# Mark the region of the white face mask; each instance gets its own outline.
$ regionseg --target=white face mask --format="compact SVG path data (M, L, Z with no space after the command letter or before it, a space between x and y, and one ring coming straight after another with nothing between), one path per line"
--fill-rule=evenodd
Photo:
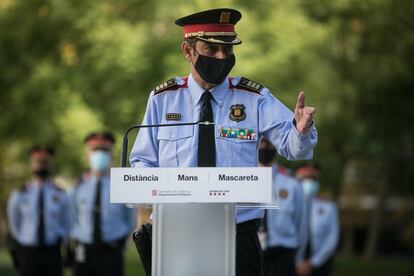
M302 186L304 193L306 197L314 196L318 193L319 189L319 182L313 179L309 178L302 180Z
M111 163L111 156L109 152L102 150L97 150L92 152L90 159L90 166L93 171L102 172L106 170L110 167Z

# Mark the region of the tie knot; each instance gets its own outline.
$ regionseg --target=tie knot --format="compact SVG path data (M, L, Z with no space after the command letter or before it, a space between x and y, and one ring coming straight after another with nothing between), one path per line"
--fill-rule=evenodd
M202 95L201 100L204 103L208 102L212 99L212 95L210 91L206 90Z

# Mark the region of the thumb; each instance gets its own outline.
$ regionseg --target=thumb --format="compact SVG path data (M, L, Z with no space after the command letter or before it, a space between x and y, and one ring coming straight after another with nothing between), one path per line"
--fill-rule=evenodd
M297 100L296 107L299 108L303 108L305 105L305 93L302 91L300 91L298 95Z

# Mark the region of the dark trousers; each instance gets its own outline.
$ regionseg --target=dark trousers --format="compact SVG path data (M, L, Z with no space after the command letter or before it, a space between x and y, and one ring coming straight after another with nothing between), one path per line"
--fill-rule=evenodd
M57 246L43 247L30 247L22 246L18 249L18 253L17 253L20 266L19 271L19 275L24 276L62 276L62 261L61 257L60 246L56 245Z
M295 259L296 249L287 248L277 246L279 247L271 247L267 249L264 253L264 276L296 276L296 266Z
M236 248L236 276L262 276L262 251L257 232L259 226L260 220L251 220L237 225Z
M333 258L330 258L330 259L319 267L313 269L311 276L327 276L331 275L333 264Z
M86 254L85 261L81 263L75 261L74 270L74 276L124 276L124 264L123 249L120 247L100 246L102 247L92 247L86 246Z

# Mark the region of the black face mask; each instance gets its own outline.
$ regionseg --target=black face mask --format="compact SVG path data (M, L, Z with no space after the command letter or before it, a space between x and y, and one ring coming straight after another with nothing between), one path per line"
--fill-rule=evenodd
M198 53L198 57L194 66L196 70L202 79L208 83L213 84L221 84L225 79L235 64L235 56L231 55L224 59L219 59L203 55L200 54L196 51Z
M35 170L34 174L43 179L45 179L49 177L50 175L50 170L48 169L40 169L36 171Z
M262 164L266 165L272 162L276 154L276 150L274 149L262 148L264 149L259 149L259 162Z

